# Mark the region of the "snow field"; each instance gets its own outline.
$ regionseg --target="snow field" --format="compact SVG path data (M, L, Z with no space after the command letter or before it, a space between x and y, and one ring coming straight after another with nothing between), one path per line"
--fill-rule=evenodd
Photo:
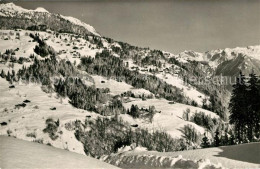
M85 120L86 115L90 115L92 119L93 118L97 118L98 114L89 112L84 110L74 108L68 103L68 99L58 99L55 93L51 94L47 94L43 92L39 85L33 84L26 85L24 84L15 84L15 89L9 89L9 85L7 81L1 78L0 81L1 84L0 89L1 94L0 101L0 122L6 122L9 124L6 126L0 126L0 135L7 135L8 130L12 131L11 135L21 139L30 141L42 139L44 144L50 143L52 146L63 149L68 149L69 151L76 152L81 154L85 154L83 150L83 145L77 141L74 135L74 131L68 131L64 128L66 123L75 121L77 119L83 121ZM55 120L59 119L60 123L59 130L64 134L59 134L59 138L54 141L50 139L48 134L45 134L41 131L46 127L45 120L48 118L52 118ZM26 99L31 101L29 104L28 102L25 108L15 109L15 105L21 103ZM25 135L32 133L36 134L36 138L29 137ZM50 110L53 106L57 110Z
M17 168L25 169L32 168L46 168L50 169L65 168L70 169L74 168L97 169L106 169L119 168L108 164L96 159L86 156L64 150L59 149L49 146L31 142L24 141L19 139L11 138L13 137L0 136L0 168L10 169Z
M123 104L127 109L131 109L131 105L138 105L139 108L149 108L149 106L155 106L155 109L161 113L155 113L152 124L141 119L134 119L129 115L125 114L121 114L120 117L121 117L126 121L131 124L137 124L141 127L147 128L151 130L162 130L166 132L175 138L179 138L182 136L182 132L180 131L184 126L185 125L189 124L195 127L195 128L198 132L202 134L205 132L204 128L195 124L191 122L185 121L182 118L183 112L187 110L188 109L190 109L191 114L190 115L194 114L196 112L203 112L207 115L210 115L213 119L213 117L218 118L218 116L214 113L200 108L182 104L178 103L170 104L168 103L170 102L164 99L150 99L143 101L140 99L136 99L132 101L127 103L123 103Z

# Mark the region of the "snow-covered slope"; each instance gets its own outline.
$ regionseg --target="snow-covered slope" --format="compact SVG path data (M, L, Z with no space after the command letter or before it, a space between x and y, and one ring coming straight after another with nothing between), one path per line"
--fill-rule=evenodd
M0 100L0 123L5 122L8 124L5 126L0 126L0 135L7 135L8 131L11 132L10 135L24 140L33 141L41 140L45 144L49 143L53 146L59 148L64 149L81 154L85 154L83 149L83 145L77 141L74 135L74 131L70 131L65 128L66 123L74 122L76 119L84 121L86 115L91 115L92 119L98 116L97 114L82 110L74 108L69 104L67 99L60 99L54 94L47 94L43 92L39 85L35 84L25 85L27 84L15 84L15 89L9 89L9 83L4 79L0 78L0 91L1 95ZM46 126L45 122L47 118L51 118L55 120L59 119L60 122L59 131L62 131L58 138L55 140L51 140L47 133L43 133L43 130ZM26 99L30 101L24 108L15 108L15 105L23 103ZM50 110L53 106L57 110ZM28 136L29 134L34 135L34 137Z
M208 51L204 53L201 53L193 51L185 51L175 55L172 54L171 56L175 56L176 58L180 58L184 59L184 61L188 60L203 61L207 61L212 65L210 66L215 67L222 62L226 60L230 60L237 56L237 55L241 54L248 57L255 59L260 60L260 45L256 45L254 46L241 47L231 48L219 49Z
M0 5L0 17L4 17L8 18L9 17L18 19L18 18L22 20L26 19L28 21L28 19L33 20L35 20L35 23L40 24L45 24L49 27L52 28L52 25L46 21L46 19L47 17L50 21L51 19L49 18L53 18L58 22L53 24L57 25L57 23L61 22L60 18L64 19L73 25L75 25L81 27L85 29L91 34L98 36L100 36L94 28L88 24L85 23L73 17L69 16L65 16L58 14L54 14L50 13L45 9L41 7L34 9L36 10L31 10L25 9L12 3L3 3L1 4ZM21 27L19 25L15 25L15 23L12 24L17 27ZM27 21L27 26L28 28L30 24ZM4 23L0 24L0 25L4 25ZM55 19L58 18L60 19Z
M240 53L247 56L255 59L260 60L260 45L255 45L257 46L240 47L232 48L219 49L210 51L205 53L207 55L207 59L214 61L216 59L219 59L216 56L217 55L222 53L226 55L226 59L231 60L229 59L234 59L232 58ZM214 56L216 57L215 59L214 57Z
M36 8L35 10L31 10L25 9L19 6L17 6L13 3L8 3L6 4L2 3L4 4L0 4L0 9L2 14L6 16L10 16L14 17L16 15L14 14L28 13L41 12L50 13L47 10L41 7Z
M214 117L219 118L214 113L200 108L178 103L170 104L168 100L155 98L153 93L142 88L137 89L123 81L117 81L116 79L93 75L87 75L91 78L87 84L94 85L98 88L109 88L111 95L120 95L125 92L130 91L136 96L149 95L153 96L153 99L150 99L143 101L139 98L130 98L128 103L124 103L125 108L130 108L132 104L147 108L154 105L156 109L162 113L157 113L154 117L153 123L147 123L143 120L136 120L128 115L121 115L123 119L131 124L137 124L141 127L148 128L152 130L157 129L165 130L169 134L174 137L181 137L182 133L179 131L185 124L191 124L202 134L204 133L204 129L199 126L181 119L183 112L190 108L192 114L193 113L201 111L211 115L212 119ZM100 52L104 49L96 47L98 46L85 39L72 34L60 33L58 37L54 33L23 30L0 30L0 52L3 53L8 49L19 49L13 56L17 58L24 57L29 59L29 55L32 54L36 55L33 50L36 44L29 36L30 33L34 34L38 33L41 38L44 39L47 44L54 48L57 53L57 58L69 60L72 63L79 64L81 57L88 56L95 57L96 52ZM207 96L197 90L193 87L184 83L182 79L169 73L159 72L155 76L169 84L173 85L180 89L183 89L183 94L187 97L196 101L200 105L202 105L202 100L207 97ZM48 95L43 92L41 92L39 87L31 86L28 91L25 85L21 84L15 90L23 91L28 96L34 97L39 96L45 100L47 96L43 97L42 95ZM21 64L15 63L14 68L8 67L8 64L0 64L0 71L2 68L6 72L11 72L13 68L16 72L24 65L28 66L28 65L32 64L32 61ZM12 92L12 90L6 91L9 86L3 86L2 91L9 99L17 97L15 96L10 96L8 92ZM15 134L20 138L27 139L25 131L21 132L18 130L12 133ZM116 42L108 43L106 39L102 39L107 45L108 50L113 46L121 46ZM29 124L30 119L21 119L21 126ZM14 111L13 118L20 119L18 111ZM17 126L11 123L9 126L11 130L15 130ZM41 131L44 124L44 120L37 126ZM6 114L2 116L7 121L11 114ZM46 106L44 102L36 102L41 107ZM31 96L29 91L34 91L35 96ZM6 134L7 127L1 133ZM19 39L16 39L16 34L19 33ZM56 113L58 119L61 115L62 114ZM81 116L75 112L75 117ZM49 114L47 112L44 117L47 118ZM135 64L129 63L130 68ZM5 95L3 95L3 99L7 99ZM5 105L3 100L1 105ZM63 104L55 105L58 106L62 106ZM43 59L39 56L36 56L40 59ZM152 73L139 71L143 73ZM56 147L62 147L61 144ZM59 108L56 112L60 112ZM7 102L12 107L11 103ZM144 69L141 66L140 69ZM75 118L71 118L72 121ZM83 113L82 118L84 117Z
M112 165L111 165L90 157L71 152L64 150L53 148L53 147L36 143L28 142L13 138L12 137L0 136L0 168L8 169L21 168L27 169L30 168L47 168L51 169L64 168L70 169L75 168L96 169L107 168L105 169L118 168Z
M180 53L176 56L179 58L181 58L185 60L192 60L199 61L203 61L203 54L198 52L190 51L185 51Z
M177 87L183 90L184 95L191 99L195 101L200 105L202 105L203 99L207 98L208 97L204 94L198 91L197 89L190 85L186 84L185 83L180 77L176 76L173 75L168 73L164 74L158 73L156 76L161 79L167 83Z
M150 99L143 101L140 99L135 99L130 102L126 103L124 103L124 106L129 109L131 108L131 105L138 105L138 107L143 108L149 108L149 106L155 106L155 109L161 113L156 113L153 118L153 122L152 123L146 122L148 121L138 119L134 119L130 116L126 114L121 114L120 117L121 117L126 121L131 124L138 124L140 128L141 127L150 129L151 131L156 130L161 130L166 132L172 136L174 138L181 138L183 134L181 130L185 125L189 124L195 127L196 131L202 134L206 131L205 130L204 128L195 124L191 122L186 121L182 119L183 112L189 109L192 115L197 112L203 112L207 115L211 116L213 118L219 118L216 114L210 111L199 108L178 103L172 104L168 101L164 99Z
M99 35L94 28L95 27L90 26L90 25L83 22L76 18L69 16L65 16L61 15L61 17L67 20L76 25L82 26L86 28L88 30L95 35L99 36Z
M215 69L216 71L215 73L218 75L222 74L223 75L229 75L234 76L238 74L241 69L245 74L249 74L252 70L253 69L254 70L256 74L260 74L260 45L256 45L254 46L241 47L231 48L219 49L208 51L204 53L200 53L192 51L184 51L177 55L173 55L173 57L177 58L179 61L184 63L188 60L192 60L200 62L207 62L211 68Z
M28 10L23 8L19 6L17 6L13 3L9 3L5 4L3 3L1 4L0 5L0 10L3 15L13 17L18 13L18 14L20 13L33 12L33 10Z
M3 53L7 50L11 50L9 49L16 50L17 48L20 50L16 51L16 52L15 56L18 57L22 56L27 58L32 54L37 55L34 53L34 49L37 43L32 41L32 38L29 37L29 33L33 33L33 31L21 31L17 32L10 30L1 30L0 33L0 52ZM19 33L19 36L15 34Z
M198 168L203 169L210 168L214 169L215 168L260 168L260 150L259 152L260 143L249 143L251 144L246 144L231 146L219 147L203 149L192 150L175 152L169 152L165 153L163 152L147 151L143 149L136 149L130 150L125 148L125 151L110 155L111 156L103 156L101 159L104 161L123 168L172 168Z
M260 71L258 67L260 62L260 44L256 46L241 47L231 48L219 49L210 51L205 53L204 56L205 61L208 61L210 66L214 67L212 68L220 69L220 67L222 67L228 63L229 70L218 72L217 74L223 73L224 74L230 71L233 71L229 69L234 68L234 66L239 68L239 69L248 73L248 69L249 70L255 69L256 73L260 73L258 72ZM255 67L254 63L250 63L250 61L257 62L257 66ZM240 61L237 60L241 60L239 65L236 64Z
M45 9L41 7L36 8L34 11L37 12L44 12L48 13L50 12Z

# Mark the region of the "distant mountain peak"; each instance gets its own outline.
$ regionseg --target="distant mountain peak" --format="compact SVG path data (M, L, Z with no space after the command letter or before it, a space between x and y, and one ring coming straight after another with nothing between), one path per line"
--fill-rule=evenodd
M16 6L14 3L10 2L11 3L6 3L0 4L0 11L4 11L15 12L19 12L19 13L23 12L27 12L30 11L19 6Z
M14 3L10 2L11 3L6 3L0 4L0 11L4 11L8 12L7 11L15 13L15 12L17 13L21 13L36 12L43 12L50 13L47 10L41 7L39 7L34 10L29 10L16 5Z
M47 10L41 7L36 8L34 11L39 12L44 12L49 13Z
M241 54L246 56L252 58L259 60L260 60L260 45L257 45L253 46L241 47L229 48L213 50L206 53L209 54L212 56L216 55L217 54L225 54L228 60L229 59L233 59L235 55L236 56L240 54L241 56Z

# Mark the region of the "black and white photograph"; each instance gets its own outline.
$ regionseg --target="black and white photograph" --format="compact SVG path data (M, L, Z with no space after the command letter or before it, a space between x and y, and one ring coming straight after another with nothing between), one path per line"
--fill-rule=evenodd
M0 169L172 169L260 169L260 0L49 0L0 0Z

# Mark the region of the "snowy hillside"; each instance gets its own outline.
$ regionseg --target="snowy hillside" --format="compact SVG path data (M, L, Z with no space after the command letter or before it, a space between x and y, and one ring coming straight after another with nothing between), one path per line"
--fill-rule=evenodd
M185 51L180 53L175 57L180 58L184 60L189 60L202 61L204 60L203 55L204 54L192 51Z
M205 132L204 128L195 124L191 122L185 121L183 118L182 120L183 112L189 109L191 113L190 112L191 117L195 112L203 112L207 115L211 116L213 118L219 118L215 113L199 108L182 104L177 103L173 104L170 104L168 100L162 99L151 99L144 101L140 99L136 99L131 102L125 103L126 108L130 108L132 104L137 105L142 108L147 108L152 105L156 107L154 108L161 113L159 113L155 114L152 124L146 121L133 119L128 115L120 115L122 118L131 124L137 124L142 127L148 128L152 131L153 130L160 129L165 131L171 135L173 137L181 138L182 134L181 130L185 125L189 124L195 127L197 131L201 134Z
M17 84L15 89L9 89L9 84L4 80L0 78L1 84L0 90L2 94L0 99L1 109L0 107L1 115L1 123L6 121L7 125L0 128L0 135L7 135L9 131L11 136L14 136L21 139L31 141L41 141L45 144L48 143L57 148L66 149L70 151L79 153L84 154L83 148L81 143L76 140L73 131L70 131L65 128L66 123L70 123L76 120L84 120L86 115L90 115L94 118L98 115L86 111L73 108L68 102L67 100L63 100L59 99L54 95L48 95L42 91L40 87L35 84L27 85L23 84L19 85ZM48 135L43 133L42 131L45 127L45 122L49 117L56 120L59 119L60 123L59 131L61 131L58 139L54 141L50 139ZM24 99L30 101L25 108L15 108L17 104L23 103ZM52 106L56 108L56 110L51 111Z
M42 24L44 24L48 27L52 29L54 29L53 25L49 24L49 21L45 19L49 19L51 22L51 18L56 20L56 22L63 22L60 20L56 18L58 18L63 19L67 21L72 25L73 25L84 28L88 32L93 35L100 36L94 28L88 24L85 23L73 17L56 14L49 13L45 8L40 7L34 10L31 10L25 9L12 3L4 3L0 4L0 14L1 20L4 21L3 19L7 18L11 19L8 17L14 18L18 18L22 20L35 20L38 25ZM9 27L3 22L0 25L2 25L2 27ZM79 31L78 28L71 28L72 31ZM30 27L30 24L28 21L26 27ZM22 25L16 25L19 29ZM38 26L36 25L31 25L32 26ZM55 23L56 26L58 24L56 23ZM14 24L16 23L11 23Z
M48 95L40 91L40 87L37 84L26 87L26 85L21 83L16 85L16 89L8 90L8 83L4 81L1 90L3 94L1 98L2 112L6 107L8 112L13 112L10 114L6 113L2 114L2 121L6 121L11 120L7 127L2 128L1 134L6 134L7 129L12 130L12 135L27 140L33 140L30 138L26 137L26 134L34 131L39 132L36 139L42 139L42 133L40 132L44 127L44 120L41 118L47 119L48 117L52 117L56 119L60 119L61 123L64 123L78 119L84 119L87 112L78 110L79 114L70 108L67 100L60 101L55 95ZM140 121L132 119L129 115L120 115L123 119L131 124L139 124L139 127L148 128L152 131L156 129L164 130L174 137L181 137L181 133L179 130L185 125L194 123L180 119L184 111L190 109L192 113L201 111L214 117L219 117L212 112L188 105L176 103L177 104L169 104L169 101L162 99L150 99L143 101L140 99L136 98L129 102L124 104L125 108L130 108L132 104L147 108L150 106L154 105L157 110L162 112L155 115L153 123L147 123L142 120ZM54 48L57 53L57 58L69 60L72 63L79 64L82 56L88 56L95 57L96 53L101 51L98 46L89 42L81 38L76 38L69 34L61 34L57 37L51 33L41 32L36 32L44 39L46 39L46 43ZM13 56L18 59L22 56L28 59L31 54L35 55L40 59L42 58L33 51L36 44L29 36L30 33L36 33L33 31L23 31L1 30L2 37L0 46L1 52L8 50L14 50L18 49ZM147 90L141 88L139 89L132 86L124 82L119 82L114 79L107 79L106 77L94 75L87 75L92 79L87 79L86 83L90 85L94 85L98 88L109 88L111 95L119 95L125 92L131 91L135 95L140 97L145 95L154 97L154 94ZM182 80L169 74L167 80L163 74L158 72L157 76L172 85L184 90L186 96L192 98L200 104L202 104L202 99L206 97L205 95L197 91L196 88L189 87L183 84ZM22 101L28 99L33 101L39 108L37 117L31 112L36 111L31 107L27 107L23 109L23 113L28 114L29 119L25 118L21 118L20 110L13 109L14 105L20 102L13 102L13 100L18 100ZM13 68L6 64L1 64L0 68L6 72L14 70L17 71L22 68L21 64L15 63ZM44 142L51 142L55 147L64 148L64 142L70 142L65 138L61 139L61 142L57 141L53 142L49 139L45 137ZM52 107L56 107L55 116L45 112ZM201 127L193 124L202 135L205 130ZM69 149L83 154L83 151L79 149L72 150L76 147L70 147L68 144ZM30 116L34 116L36 122L31 124ZM28 66L33 63L29 61L22 64ZM108 47L119 44L115 42L106 46ZM48 100L53 98L53 105L47 105L52 102ZM26 128L18 128L24 125L28 127ZM15 38L17 37L16 33L19 33L19 39ZM74 117L70 116L71 113L76 115ZM71 38L71 45L68 46L69 42ZM61 113L66 109L66 114ZM42 99L47 101L40 102L41 99ZM24 95L27 97L18 98ZM104 38L102 42L107 42ZM74 49L75 45L79 49ZM35 100L34 99L40 97L40 99ZM60 109L59 106L65 106ZM63 122L63 118L67 119ZM10 119L12 113L12 120ZM65 132L66 130L61 129Z
M97 52L101 52L105 47L109 49L114 53L114 57L118 55L112 51L112 48L120 46L117 42L108 43L106 39L102 39L103 44L107 44L103 47L100 47L96 45L85 39L68 34L61 34L57 37L52 33L42 32L38 32L41 38L46 40L46 43L54 48L57 53L59 58L68 60L73 63L79 64L81 57L89 56L94 57ZM29 58L28 57L32 54L36 55L33 50L36 44L29 36L30 33L36 33L33 31L19 31L3 30L0 32L1 36L2 42L0 46L1 51L3 52L8 49L16 50L14 49L20 48L15 54L18 58L21 56ZM191 86L186 84L181 78L177 76L172 73L167 73L163 70L169 69L172 65L166 64L164 69L159 69L162 70L155 75L167 83L176 87L183 90L184 95L189 98L196 101L200 105L202 105L202 100L207 97L202 93L195 88ZM141 70L145 69L145 70L150 68L155 69L158 67L154 66L147 66L147 68L135 65L131 59L126 61L129 65L129 69L134 70L132 67L138 67L140 73L152 75L153 74L146 71L144 72ZM150 51L146 51L147 54ZM104 87L107 84L103 84Z
M84 154L82 144L75 139L72 131L68 131L64 126L68 123L78 120L84 121L85 117L90 115L94 120L98 115L92 112L74 108L69 104L69 98L61 99L56 93L44 93L41 89L39 84L25 84L21 81L14 84L16 89L9 89L9 84L1 78L1 91L2 95L1 100L1 122L8 122L7 126L1 127L0 131L2 135L9 134L21 139L32 141L42 140L45 144L49 143L55 147L65 149ZM91 86L102 89L109 89L109 93L113 96L117 96L130 91L135 97L123 97L122 100L128 100L123 103L124 109L130 109L131 105L137 105L141 108L149 108L149 106L155 106L156 111L161 113L156 113L153 118L153 122L149 122L145 119L134 119L130 116L126 114L119 115L124 121L132 125L138 124L140 128L149 129L149 131L162 130L168 133L174 138L181 138L182 134L181 130L185 125L190 124L201 134L205 132L204 128L191 122L182 119L183 111L191 110L191 117L194 113L203 112L213 118L219 118L215 113L201 108L183 104L177 102L173 104L166 100L161 98L156 98L152 92L143 88L136 88L124 81L120 81L115 78L109 78L99 75L95 75L80 71L85 79L84 83ZM17 59L26 58L22 63L4 62L0 65L0 69L6 72L17 72L25 66L28 67L33 64L33 59L29 58L33 55L40 60L44 59L40 55L36 54L34 50L37 43L29 35L37 33L43 39L45 39L46 44L51 46L56 51L58 60L64 59L76 65L80 65L82 57L89 56L94 59L97 52L101 52L105 48L99 46L91 41L91 38L87 39L71 34L64 33L56 34L52 32L45 32L18 30L1 30L0 49L2 54L9 50L15 51L11 56ZM156 77L177 88L183 90L183 95L194 100L202 106L202 100L207 96L196 90L196 88L186 84L178 77L168 73L165 77L165 72L157 72ZM63 132L57 140L53 141L47 135L42 132L45 126L45 120L49 118L59 119L61 125L59 130ZM102 39L103 44L110 50L115 57L117 57L112 48L121 46L118 42L109 43L107 39ZM14 106L27 99L32 103L21 109L16 109ZM147 74L152 75L152 73L139 71L143 74ZM128 61L130 71L133 65ZM32 132L36 137L28 137ZM151 98L146 100L142 100L143 97ZM53 107L57 109L53 111L49 111ZM140 66L140 70L145 68Z
M99 168L117 168L117 167L100 161L96 159L75 153L64 150L53 148L53 147L36 143L28 142L13 138L10 137L0 136L0 168L22 168L26 169L31 168L47 168L51 169L60 168L84 168L88 169Z

